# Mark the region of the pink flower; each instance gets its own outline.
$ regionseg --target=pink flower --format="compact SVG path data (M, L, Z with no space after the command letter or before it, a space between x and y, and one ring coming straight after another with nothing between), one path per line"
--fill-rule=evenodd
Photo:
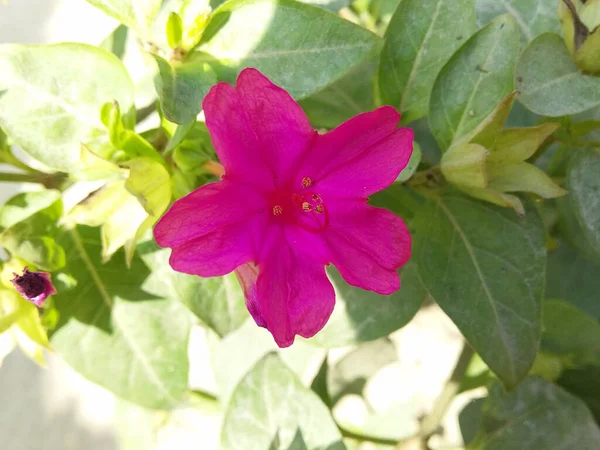
M282 89L276 86L255 69L244 69L239 76L235 87L220 82L210 90L203 103L207 125L218 156L226 171L222 181L206 185L177 201L153 229L159 246L172 248L170 263L174 270L204 277L220 276L235 270L245 293L248 309L258 325L269 329L280 348L291 345L296 335L312 337L325 325L334 307L335 293L323 266L334 264L348 284L388 295L399 289L400 282L397 270L410 258L411 240L405 222L389 211L367 205L368 196L392 184L412 154L413 131L397 127L400 116L392 107L382 107L372 112L359 115L321 136L312 127L298 104Z
M40 307L48 297L57 293L55 288L51 281L50 274L45 272L30 272L25 266L22 275L14 274L15 277L11 281L17 291L22 297Z

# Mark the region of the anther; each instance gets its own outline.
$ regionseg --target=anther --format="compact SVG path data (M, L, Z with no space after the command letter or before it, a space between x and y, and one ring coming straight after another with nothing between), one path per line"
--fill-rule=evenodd
M315 206L315 211L318 213L322 213L324 212L324 208L322 204L320 204Z
M282 214L283 212L283 208L279 205L275 205L272 211L274 216L278 216Z
M303 202L302 204L302 208L305 212L309 212L312 211L312 206L307 202Z
M305 188L309 187L312 185L312 181L311 178L307 177L304 177L301 182L302 183L302 187Z

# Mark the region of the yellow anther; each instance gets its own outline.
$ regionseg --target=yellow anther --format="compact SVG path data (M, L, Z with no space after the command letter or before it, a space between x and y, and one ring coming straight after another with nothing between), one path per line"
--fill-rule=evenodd
M312 185L312 181L311 178L307 177L304 177L302 180L302 187L305 188L309 187Z
M318 213L322 213L324 212L324 208L323 205L320 204L315 206L315 211Z
M275 205L273 208L273 214L274 216L278 216L282 214L283 212L283 210L281 206L279 205Z
M312 211L312 206L307 202L303 202L302 204L302 208L305 212L309 212Z

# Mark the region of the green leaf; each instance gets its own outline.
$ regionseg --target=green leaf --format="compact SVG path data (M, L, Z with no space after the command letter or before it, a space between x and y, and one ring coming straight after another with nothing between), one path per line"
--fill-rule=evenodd
M345 450L340 434L327 408L313 391L303 386L296 376L280 359L276 354L270 353L260 360L238 385L232 396L228 406L222 429L221 450L241 449L248 450L263 450L269 447L277 434L279 438L281 448L289 448L299 431L308 450Z
M508 165L489 165L488 170L489 182L488 187L493 190L500 192L531 192L543 198L554 198L564 196L567 192L556 184L546 173L528 162Z
M360 346L348 354L329 369L327 378L328 392L332 405L338 402L344 395L351 394L363 395L363 391L368 380L382 368L398 360L396 349L392 341L387 338L361 344Z
M584 241L589 252L600 259L600 150L578 150L571 159L567 171L566 187L570 194L569 198L564 200L569 202L577 224L577 230Z
M144 37L147 37L152 21L158 12L162 3L161 0L85 0L89 3L97 7L110 16L118 20L125 25L134 29Z
M317 335L310 339L311 343L327 348L334 348L377 339L383 337L404 326L413 318L421 306L427 295L414 265L410 263L403 268L400 275L402 283L400 290L389 296L384 296L348 285L334 268L328 270L329 277L336 290L336 303L334 311L327 324Z
M600 363L600 323L596 320L569 303L559 300L546 300L543 305L543 322L542 349L557 355L569 357L569 364L576 365L584 365L588 363Z
M488 183L486 164L489 153L487 149L480 145L476 144L453 145L448 151L443 154L441 162L441 169L446 180L458 186L477 189L482 189L486 187Z
M557 2L552 0L476 0L477 16L477 21L479 25L484 25L497 16L505 13L509 13L514 16L521 30L521 39L523 43L531 42L537 35L546 32L553 32L560 33L561 29L557 14Z
M458 418L461 433L464 443L467 445L474 439L481 424L482 406L485 401L485 398L477 398L471 401L460 411Z
M146 290L145 281L150 274L148 269L138 257L133 258L131 268L127 268L122 254L103 265L100 260L101 244L98 229L79 227L64 233L60 241L69 256L66 268L55 277L58 293L54 298L56 307L60 314L60 322L51 337L52 346L77 372L121 397L148 408L167 409L177 404L187 389L188 369L187 349L190 326L189 313L178 303L163 299ZM62 281L66 276L77 280L74 286L65 285Z
M213 66L219 79L233 82L237 73L246 67L254 67L270 78L272 82L287 90L294 98L302 98L320 90L343 76L352 68L366 60L380 49L381 39L372 33L324 10L290 0L230 0L215 10L198 49L217 59L219 63Z
M545 33L538 37L528 45L521 56L516 69L517 77L517 87L519 91L519 101L532 111L538 114L554 117L579 113L592 108L600 104L600 78L582 74L573 61L561 36L551 33Z
M125 184L125 188L136 197L149 215L153 216L158 220L170 204L172 191L169 172L164 166L153 159L147 158L135 158L127 162L126 165L130 170L129 176Z
M490 163L505 164L518 163L529 159L551 134L559 128L559 124L548 123L536 127L520 128L509 128L500 132L491 143L489 147L492 151L489 157Z
M209 90L217 81L216 76L210 65L205 62L202 57L192 55L192 57L187 59L183 62L176 62L170 63L158 55L152 55L158 64L158 72L154 79L155 88L160 101L162 112L167 119L178 124L184 124L195 120L202 107L202 101Z
M63 208L62 201L59 194L55 191L44 191L40 192L19 194L8 201L0 213L0 226L7 226L0 234L0 244L10 253L43 270L51 271L61 268L65 263L65 251L54 239L58 230L57 223L62 214Z
M600 387L597 381L600 379L600 366L594 365L581 368L567 370L563 372L558 381L559 385L585 402L595 416L597 422L600 421Z
M48 45L15 45L9 44L0 46L0 91L7 90L0 98L0 125L11 138L30 155L50 167L65 172L71 172L80 165L80 144L99 145L107 140L106 132L100 120L100 109L104 103L115 99L125 111L133 105L133 84L123 65L117 57L99 48L86 45L69 43Z
M173 49L180 45L182 40L183 32L183 25L182 20L180 15L175 12L171 12L168 17L166 27L166 33L168 45Z
M153 287L153 292L158 292L162 297L178 300L192 311L199 319L216 332L221 338L237 329L248 319L249 315L246 308L244 295L234 273L222 277L204 278L176 272L168 265L169 250L157 250L156 245L149 243L144 245L146 250L139 249L143 252L142 258L157 275L156 279L159 283Z
M468 139L470 134L494 111L499 103L514 90L514 69L519 51L519 32L517 22L509 14L497 18L480 30L463 45L451 58L441 71L434 84L429 105L429 122L433 133L442 149Z
M561 244L557 250L549 254L546 281L546 297L559 298L567 301L596 319L600 321L600 302L598 302L598 292L600 292L600 263L590 261L585 259L566 244Z
M431 91L437 76L444 65L457 49L476 31L475 10L472 0L402 0L392 17L386 32L378 78L382 100L386 104L394 105L402 112L404 124L427 115Z
M600 447L600 431L589 410L581 400L571 395L559 387L540 378L530 376L514 392L506 393L498 383L491 390L489 396L482 406L482 425L476 438L466 449L471 450L512 450L519 448L530 450L543 450L565 448L583 450L594 450Z
M529 206L526 217L521 219L511 211L468 199L451 193L426 204L414 219L413 226L415 230L413 256L426 289L454 322L488 366L509 386L515 386L527 373L537 353L541 331L541 305L544 286L545 254L545 232L540 218L533 207Z
M377 68L378 62L375 57L370 59L351 69L343 77L326 87L299 102L301 106L308 116L314 127L334 128L349 119L358 114L375 109L375 105L373 85L373 77Z
M395 181L397 183L402 183L409 180L416 172L421 161L422 155L421 151L420 146L417 142L413 142L413 151L409 160L407 164L403 170L399 174Z
M129 27L123 25L119 25L113 32L102 41L99 47L112 53L120 59L122 60L125 54L128 36Z

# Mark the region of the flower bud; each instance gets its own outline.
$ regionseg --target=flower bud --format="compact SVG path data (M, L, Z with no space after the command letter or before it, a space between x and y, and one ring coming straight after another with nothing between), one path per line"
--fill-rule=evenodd
M40 307L48 297L57 293L57 292L51 281L50 274L45 272L32 272L26 267L24 267L22 276L14 273L14 277L11 281L17 291L22 297Z

